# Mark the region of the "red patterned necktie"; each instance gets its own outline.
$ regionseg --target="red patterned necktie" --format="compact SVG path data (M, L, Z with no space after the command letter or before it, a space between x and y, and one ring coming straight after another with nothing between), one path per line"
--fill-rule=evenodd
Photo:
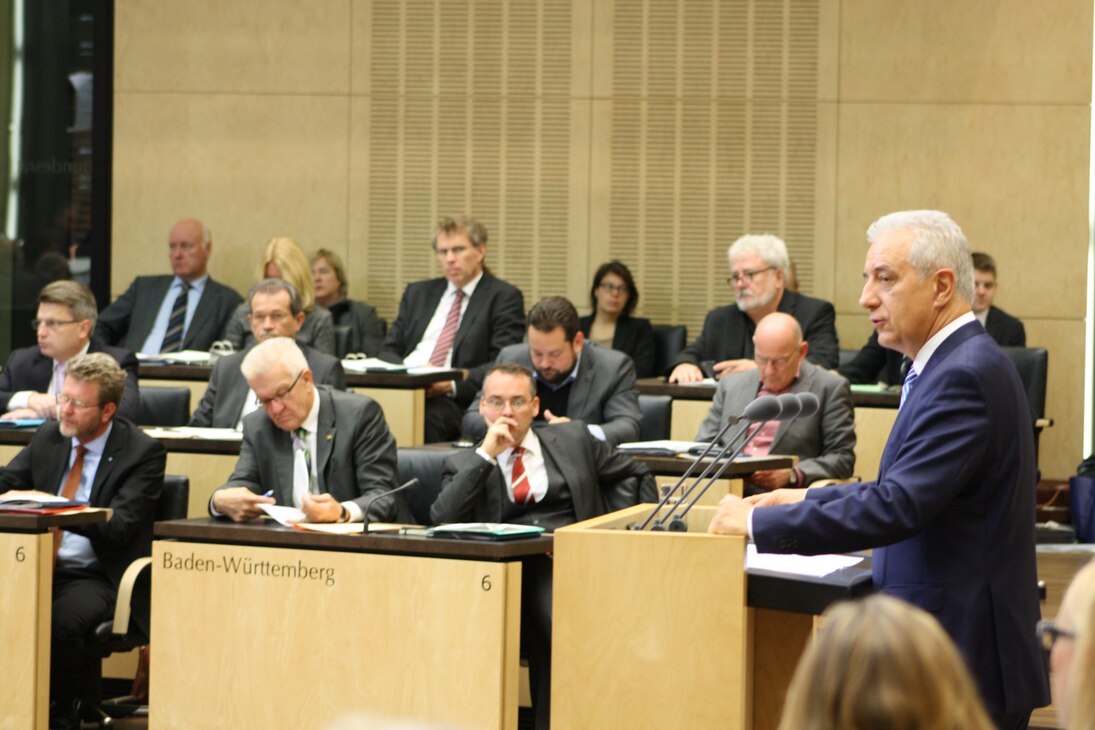
M436 367L444 367L455 338L460 322L462 301L465 295L462 290L456 289L454 301L447 316L442 330L429 361L429 365Z
M518 446L513 449L514 458L512 466L512 471L511 482L515 504L525 504L529 502L532 495L522 456L525 451L523 447Z

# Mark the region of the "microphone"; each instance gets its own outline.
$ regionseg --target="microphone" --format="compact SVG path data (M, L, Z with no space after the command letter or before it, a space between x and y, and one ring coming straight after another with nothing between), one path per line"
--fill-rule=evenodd
M760 431L764 424L755 429L744 440L732 456L724 461L699 492L671 522L669 527L670 531L687 531L687 524L684 519L688 513L702 497L706 492L725 472L733 461L740 456L744 449ZM795 394L788 393L777 397L781 407L780 413L773 418L765 419L770 420L790 421L798 416L802 409L802 404Z
M367 535L370 522L369 511L374 502L381 498L406 490L413 488L419 484L418 478L412 478L411 480L395 488L383 491L370 497L363 508L363 535Z
M797 394L798 399L801 403L802 409L799 415L803 417L807 417L811 416L819 410L820 406L820 402L817 396L811 392L803 392Z
M708 463L706 467L689 488L682 493L681 501L686 500L698 483L717 467L719 461L746 430L749 423L768 420L779 415L782 409L776 397L767 395L758 398L747 405L739 417L731 418L702 452L695 458L672 488L665 493L654 509L641 524L629 529L645 530L654 520L651 530L656 531L664 530L663 522L669 518L676 509L676 505L672 505L664 519L654 521L658 514L676 492L692 474L700 463L714 450L731 425L744 420L747 424L721 448L712 462Z

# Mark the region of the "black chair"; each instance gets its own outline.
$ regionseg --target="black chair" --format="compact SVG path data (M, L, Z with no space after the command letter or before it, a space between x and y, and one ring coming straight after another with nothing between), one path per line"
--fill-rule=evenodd
M653 325L655 341L655 372L659 375L666 375L673 361L685 346L687 338L687 328L683 325Z
M111 727L112 716L125 716L137 709L131 705L123 705L113 702L101 702L101 660L115 653L127 652L149 643L149 638L130 618L133 610L146 611L149 605L149 598L151 557L137 559L127 567L119 586L114 619L98 625L91 649L96 658L89 670L91 674L91 697L96 704L82 711L83 719L98 723L101 728ZM154 514L155 522L187 518L189 498L189 477L181 475L165 475L163 489Z
M341 360L347 356L349 350L349 346L352 329L350 325L338 325L334 327L334 331L336 342L336 356Z
M1030 410L1034 432L1035 454L1037 463L1039 437L1042 429L1053 425L1053 420L1045 417L1045 408L1048 374L1048 351L1044 348L1025 348L1005 347L1001 348L1015 366L1023 385Z
M431 505L441 491L442 472L444 460L460 449L441 447L399 447L398 452L397 477L400 485L416 477L419 481L419 485L402 493L415 523L423 525L431 524L429 513Z
M672 406L672 398L667 395L648 395L640 394L638 398L642 415L639 439L641 441L648 441L670 439Z
M186 387L169 387L141 386L139 393L140 398L137 421L138 425L145 426L173 427L184 426L190 421L190 406L191 390Z

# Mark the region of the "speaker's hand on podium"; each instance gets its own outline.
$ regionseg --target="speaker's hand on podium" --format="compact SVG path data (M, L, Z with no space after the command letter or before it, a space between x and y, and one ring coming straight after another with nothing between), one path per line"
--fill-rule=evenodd
M748 514L754 507L741 498L734 495L726 495L721 499L715 514L708 527L708 533L747 536L748 532Z

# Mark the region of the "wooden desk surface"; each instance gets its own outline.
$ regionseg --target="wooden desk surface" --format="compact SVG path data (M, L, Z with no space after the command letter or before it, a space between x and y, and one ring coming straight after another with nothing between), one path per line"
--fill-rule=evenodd
M7 532L32 533L46 532L52 527L61 527L75 525L92 524L107 521L109 511L104 509L89 509L59 514L21 514L0 512L0 531Z
M382 372L356 373L346 370L347 384L352 387L366 387L400 389L412 389L423 388L435 382L451 380L463 380L464 372L458 369L452 369L435 372L410 374L406 373L388 373ZM139 370L139 378L151 380L175 380L207 382L213 369L209 366L167 365L141 363Z
M272 521L249 523L237 523L215 518L157 522L154 527L154 538L237 545L314 549L487 561L508 561L551 552L554 539L549 535L534 538L499 542L444 539L381 533L365 535L335 535L285 527Z
M795 457L776 455L752 458L732 462L721 477L726 479L744 476L759 470L779 469L792 467L795 462ZM657 476L681 476L692 463L692 459L687 458L656 456L632 455L634 459L647 466ZM697 468L695 475L701 473L703 469Z

